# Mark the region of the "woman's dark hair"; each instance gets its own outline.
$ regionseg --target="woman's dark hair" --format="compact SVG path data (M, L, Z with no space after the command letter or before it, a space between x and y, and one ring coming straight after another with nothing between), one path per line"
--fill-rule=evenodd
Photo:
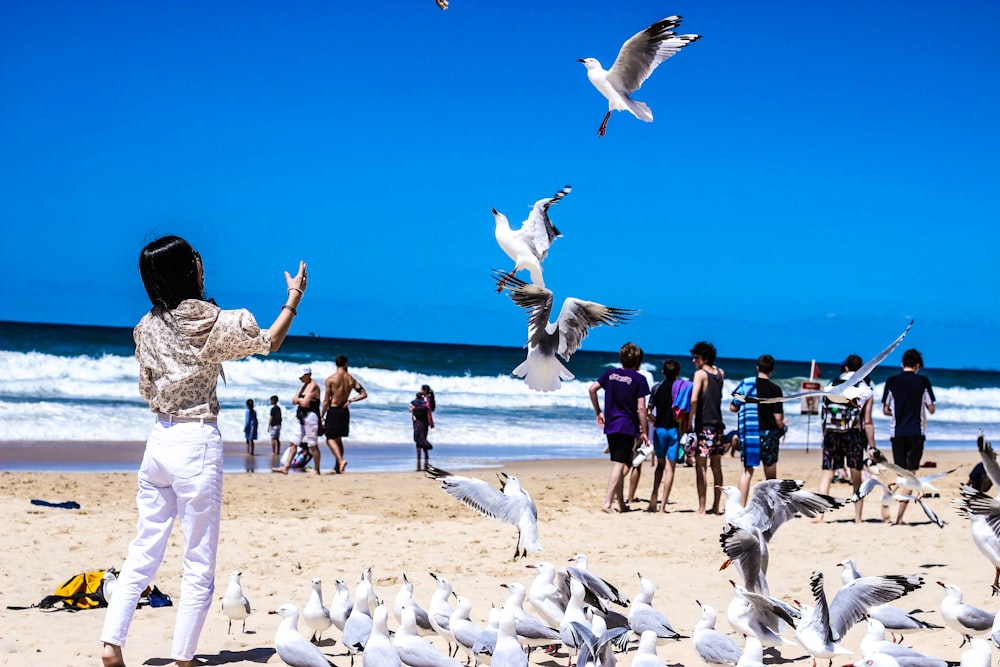
M139 271L154 312L161 312L173 310L183 301L187 299L204 300L203 283L198 267L200 256L185 240L177 236L169 235L152 241L143 248L139 257Z
M679 363L673 359L669 359L664 361L662 368L662 372L666 381L674 381L678 378L681 369Z

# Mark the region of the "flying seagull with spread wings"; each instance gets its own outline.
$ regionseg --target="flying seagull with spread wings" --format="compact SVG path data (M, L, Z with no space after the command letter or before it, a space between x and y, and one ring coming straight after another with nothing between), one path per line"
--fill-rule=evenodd
M641 121L652 122L653 118L652 112L646 104L632 99L629 95L640 87L658 65L678 52L684 47L700 39L700 35L691 34L677 35L672 31L680 25L682 17L674 15L660 20L633 36L623 44L615 61L609 70L604 70L599 61L594 58L577 59L587 68L588 79L608 101L608 110L598 131L599 136L605 136L607 124L613 110L628 111Z
M590 329L601 324L616 326L636 315L639 311L605 306L601 304L570 297L565 299L557 319L553 322L549 321L554 299L552 291L538 285L530 285L514 277L506 277L501 271L493 270L499 289L507 289L513 302L528 311L528 352L526 360L512 371L513 375L524 378L528 388L543 392L559 390L562 381L572 380L575 376L557 359L556 355L567 361L579 348Z
M541 263L547 256L548 250L555 238L560 237L561 233L551 222L548 216L549 207L559 202L572 188L568 185L551 197L538 200L534 205L528 217L517 230L512 230L506 216L495 209L491 209L495 218L495 237L501 248L516 264L499 285L497 291L501 291L505 282L520 270L528 269L532 284L544 287L542 275Z
M515 549L514 560L541 551L542 547L538 539L537 510L531 495L523 488L517 478L502 472L498 473L501 486L499 491L484 480L456 475L428 464L425 469L429 476L442 482L442 489L452 496L484 516L512 524L518 527L518 541Z
M761 398L749 397L738 394L733 394L738 400L753 403L769 403L786 402L814 396L822 396L835 403L846 404L859 397L865 390L857 386L901 343L913 325L912 319L907 327L898 338L893 341L890 345L864 364L847 379L841 383L828 385L819 390L804 391L773 398Z

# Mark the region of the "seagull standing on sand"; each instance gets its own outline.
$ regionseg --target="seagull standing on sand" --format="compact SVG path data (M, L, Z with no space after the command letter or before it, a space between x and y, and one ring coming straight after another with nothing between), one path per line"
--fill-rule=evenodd
M754 636L746 635L743 652L738 662L736 667L764 667L763 658L763 647L760 641Z
M527 592L527 598L539 616L549 625L557 628L562 621L569 594L569 588L565 572L557 574L554 566L547 562L532 563L525 567L535 569L538 574L532 582Z
M342 636L342 644L349 650L352 665L355 656L363 651L372 630L373 620L368 608L368 593L371 586L367 580L362 579L357 586L352 610L346 621Z
M474 660L476 665L483 664L491 664L492 656L495 650L497 640L501 614L500 610L494 605L492 605L489 613L487 627L482 630L473 645L472 650Z
M694 649L701 659L711 665L736 665L743 653L735 641L715 629L717 614L715 609L696 600L702 611L701 619L694 629L693 636Z
M769 403L786 402L814 396L822 396L835 403L846 404L856 399L862 394L871 390L859 386L865 379L902 341L914 323L912 319L902 334L887 347L853 373L850 377L841 383L828 385L819 390L814 390L792 393L781 397L767 398L749 397L734 393L733 396L744 402L759 403L765 404Z
M675 54L687 45L700 39L700 35L691 34L677 35L672 31L680 25L682 17L675 15L660 20L633 36L623 44L615 61L609 70L604 70L596 58L578 59L587 69L588 79L608 101L608 110L598 131L599 136L605 136L607 123L613 111L628 111L641 121L652 122L653 118L652 112L646 104L632 99L629 95L640 87L658 65Z
M403 607L402 612L402 621L393 638L393 644L402 663L410 667L462 667L462 663L455 659L443 654L426 640L418 635L413 610L409 607Z
M495 646L490 663L491 667L528 667L528 656L522 649L516 634L516 621L512 610L504 608L499 611L499 621Z
M327 630L333 623L331 618L329 609L324 606L322 600L322 588L321 579L313 578L311 584L311 588L309 599L302 612L302 616L307 626L313 629L313 634L312 639L313 643L318 643L323 631Z
M988 642L980 638L972 638L970 642L970 647L960 655L960 667L989 667L991 663L991 649Z
M407 605L413 610L417 627L418 634L423 635L432 635L436 633L430 622L427 612L416 603L413 598L413 584L403 572L403 583L395 598L393 610L398 623L402 621L402 608Z
M232 620L241 620L243 625L243 631L245 634L245 620L250 615L251 611L250 603L244 595L241 586L241 572L235 571L230 574L229 583L221 603L221 611L229 620L229 625L227 631L227 635L231 630ZM298 612L296 608L295 616L297 624Z
M442 489L460 501L484 516L512 524L518 527L518 539L515 549L514 560L541 551L542 547L538 539L537 518L537 509L531 496L521 485L517 478L502 472L497 474L501 485L499 490L482 480L452 474L428 464L425 469L428 475L442 482Z
M876 653L881 653L892 656L899 663L900 667L948 667L948 663L944 660L923 654L911 648L889 641L885 639L885 627L877 619L869 617L868 622L868 631L862 639L860 646L861 655L866 658Z
M628 616L629 626L632 631L641 636L646 630L653 630L659 640L678 639L682 637L672 626L667 617L652 606L652 599L655 592L655 587L652 581L637 573L640 585L640 590L630 605Z
M334 626L341 632L343 632L347 619L353 607L348 586L345 581L338 579L335 583L336 591L329 608L331 619Z
M591 572L589 566L589 559L586 554L578 553L568 560L577 563L575 567L571 566L566 568L568 575L582 584L587 592L587 603L605 612L608 601L623 607L629 606L630 602L627 598L621 595L618 588Z
M373 617L373 624L371 633L362 656L363 662L363 667L401 667L401 661L391 642L387 625L388 613L384 604L380 604L376 607Z
M562 235L549 219L548 210L550 206L557 203L572 190L568 185L551 197L538 200L534 205L529 216L518 230L511 230L507 217L495 209L491 209L495 219L495 237L502 250L516 263L510 273L504 274L498 285L497 293L501 291L504 284L520 270L527 269L532 283L540 287L544 287L541 264L547 256L548 250L555 238Z
M651 630L646 630L641 633L637 649L632 661L632 667L664 667L664 662L657 656L657 637L655 631Z
M275 639L275 649L280 659L290 667L330 667L330 663L322 652L299 633L298 626L299 611L294 605L286 604L268 613L280 615L282 619L276 632Z
M452 637L458 646L467 656L466 664L475 659L473 652L473 646L483 630L476 623L471 620L471 602L463 596L456 596L456 606L449 619L449 629Z
M431 577L436 580L436 588L430 600L428 610L428 618L435 632L448 643L450 657L452 651L452 643L453 639L450 632L450 618L454 609L448 601L453 592L452 584L446 578L430 573ZM417 633L416 622L414 617L414 633ZM401 654L401 659L406 661Z
M616 326L637 315L638 311L605 306L595 302L569 297L564 300L556 321L550 321L554 298L552 291L538 285L530 285L514 277L505 278L501 271L493 270L499 289L507 289L510 297L515 304L528 311L528 352L526 360L512 370L513 375L524 378L528 388L543 392L559 390L562 381L572 380L575 376L557 360L556 355L568 362L570 358L580 347L589 330L601 324Z
M987 635L992 629L996 614L978 608L963 602L963 595L961 590L957 585L936 582L945 589L945 595L940 607L940 611L946 625L962 635L964 645L966 637Z

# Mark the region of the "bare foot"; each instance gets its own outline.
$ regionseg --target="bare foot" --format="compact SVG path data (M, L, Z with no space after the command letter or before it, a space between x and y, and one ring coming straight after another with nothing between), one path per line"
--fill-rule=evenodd
M655 502L650 502L646 509L647 512L656 512L657 508L657 503Z
M346 471L346 466L347 468L348 463L345 459L340 467L340 472L342 473Z
M321 473L319 469L317 468L315 469L313 469L311 474L315 476L320 476Z
M108 643L104 643L102 651L102 664L106 667L126 667L122 654L121 647Z
M608 514L613 514L614 512L611 508L610 506L602 506L601 511Z
M271 469L273 473L274 472L287 475L288 473L287 469L286 469L282 467L272 467Z

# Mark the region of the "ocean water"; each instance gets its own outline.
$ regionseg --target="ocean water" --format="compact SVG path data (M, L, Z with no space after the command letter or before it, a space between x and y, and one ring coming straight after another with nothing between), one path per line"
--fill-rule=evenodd
M579 351L567 365L577 378L553 393L536 393L508 373L525 357L521 348L338 339L290 336L278 353L225 364L227 382L219 385L220 425L226 442L242 443L245 400L254 399L262 425L256 453L269 452L266 428L268 397L276 393L284 412L285 436L295 423L290 399L298 391L298 367L308 363L319 382L334 370L334 356L344 354L350 358L350 370L367 389L370 398L352 407L351 435L347 443L352 470L410 470L414 453L408 403L423 383L435 390L438 407L430 440L436 446L432 455L442 466L465 467L495 464L520 459L601 457L605 439L594 423L587 390L591 381L617 362L617 352ZM145 440L153 418L137 390L137 372L131 329L0 322L0 448L13 441L126 443ZM1000 373L992 371L929 369L923 371L935 388L938 411L928 420L928 447L970 448L981 428L993 439L1000 430ZM786 404L789 430L783 447L819 448L821 437L817 416L800 415L797 402ZM787 392L796 391L809 372L809 361L778 361L774 378ZM717 362L726 372L725 393L731 392L740 378L754 374L755 359L722 358ZM686 377L694 373L689 354L681 351L669 354L647 352L644 369L659 380L659 368L664 358L677 358ZM879 400L885 378L898 371L898 354L877 370L872 377ZM888 446L888 419L876 411L876 436L881 446ZM818 360L825 381L833 377L837 363ZM728 428L735 428L735 413L725 413ZM244 464L236 463L226 469L240 470Z

